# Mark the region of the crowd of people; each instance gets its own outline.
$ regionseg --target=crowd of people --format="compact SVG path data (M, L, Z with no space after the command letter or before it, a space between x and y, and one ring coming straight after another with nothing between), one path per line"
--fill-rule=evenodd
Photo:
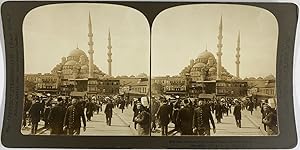
M162 136L173 135L178 133L181 135L196 135L209 136L211 129L216 134L216 127L214 118L216 119L216 123L222 123L222 119L230 114L234 116L237 128L242 128L242 111L246 110L250 112L250 115L252 115L254 110L257 110L257 105L254 101L247 97L245 100L232 98L222 98L218 99L216 98L212 99L206 98L180 98L177 96L173 99L167 99L163 96L162 96L158 98L152 98L151 103L152 104L151 109L152 120L151 121L152 126L151 128L152 132L156 132L157 125L162 129L158 131L160 131ZM268 135L275 135L278 133L277 116L276 109L271 107L267 102L262 102L260 106L261 110L262 122ZM170 123L174 124L174 129L168 132L168 129Z
M188 135L211 136L211 131L216 134L216 123L221 124L223 118L229 115L233 115L235 119L236 128L242 128L242 111L247 110L251 116L254 110L257 110L257 104L248 98L243 100L242 99L228 98L213 99L205 98L189 98L177 96L173 98L167 98L166 96L148 97L142 97L129 99L121 96L97 98L95 96L79 98L71 98L51 96L40 97L38 96L26 95L25 99L23 115L23 128L30 125L31 127L31 134L37 134L38 127L40 120L44 121L44 128L50 129L50 135L79 135L82 127L85 132L87 122L92 120L94 114L98 114L103 111L105 115L107 125L111 127L113 114L113 109L117 107L123 113L125 109L131 107L133 116L132 120L134 127L137 131L138 135L145 136L155 133L160 132L162 136L175 135ZM270 135L274 135L278 134L277 116L276 109L271 107L266 100L260 103L261 120L265 131ZM170 124L175 126L169 132Z
M105 105L104 112L106 116L106 122L108 126L111 126L112 110L113 108L118 107L123 111L129 104L129 102L127 102L119 96L115 98L111 97L107 97L99 99L94 96L90 97L78 98L72 98L47 95L49 96L43 96L25 95L25 99L23 113L23 119L22 128L26 128L27 126L31 126L31 134L37 134L39 123L41 120L44 121L44 128L49 129L51 135L79 135L82 126L84 132L86 129L86 122L91 121L94 113L98 113L103 111L103 105Z

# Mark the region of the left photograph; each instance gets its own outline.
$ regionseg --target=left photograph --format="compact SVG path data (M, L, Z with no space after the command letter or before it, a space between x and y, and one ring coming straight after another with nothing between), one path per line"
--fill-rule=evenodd
M67 4L58 4L42 6L31 10L26 16L23 23L24 65L24 102L22 123L19 129L23 135L87 136L148 136L150 132L150 122L151 118L149 93L150 53L150 29L149 24L143 14L132 8L109 4L102 4L71 3Z

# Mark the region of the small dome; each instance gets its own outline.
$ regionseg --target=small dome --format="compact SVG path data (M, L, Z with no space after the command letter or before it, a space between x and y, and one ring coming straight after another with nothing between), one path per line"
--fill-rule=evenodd
M205 66L205 64L200 62L198 63L197 63L192 67L195 68L201 68Z
M89 69L87 65L83 65L81 68L81 70L88 70Z
M213 67L209 69L209 72L213 72L217 70L215 69L217 68Z
M84 51L78 48L77 48L73 50L72 50L69 55L69 56L78 57L78 58L83 55L86 57L87 57Z
M75 66L77 63L77 62L73 60L70 60L66 62L65 65L71 66Z
M274 75L269 75L264 78L266 80L275 80L275 79Z

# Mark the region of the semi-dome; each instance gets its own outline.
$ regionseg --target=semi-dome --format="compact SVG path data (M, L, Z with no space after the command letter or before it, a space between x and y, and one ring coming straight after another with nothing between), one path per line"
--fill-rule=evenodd
M213 72L217 70L215 69L217 68L213 67L209 69L209 72Z
M77 62L73 60L70 60L66 62L65 65L70 66L74 66L78 63Z
M81 70L88 70L88 66L87 65L83 65L81 68Z
M205 64L200 62L198 63L197 63L192 67L195 68L201 68L205 66Z
M86 57L87 57L85 52L82 50L78 48L77 48L73 50L72 50L69 55L69 56L78 57L78 58L83 55Z

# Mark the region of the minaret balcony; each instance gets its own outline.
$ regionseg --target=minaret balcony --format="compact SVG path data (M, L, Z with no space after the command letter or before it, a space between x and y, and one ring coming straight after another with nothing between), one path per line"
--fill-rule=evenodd
M223 46L223 44L218 44L217 46L218 48L222 48Z
M91 37L93 36L93 33L89 33L88 36Z
M95 43L91 41L87 43L89 44L87 45L93 45Z

